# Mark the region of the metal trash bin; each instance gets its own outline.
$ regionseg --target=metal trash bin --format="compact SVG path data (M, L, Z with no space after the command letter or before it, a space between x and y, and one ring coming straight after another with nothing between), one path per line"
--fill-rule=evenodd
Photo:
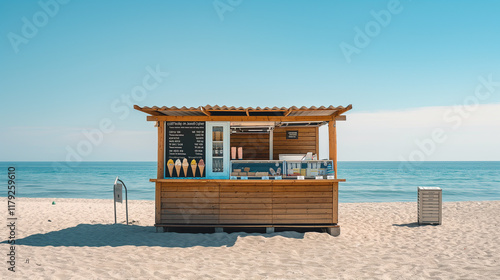
M438 187L418 187L418 224L435 224L442 225L442 189Z

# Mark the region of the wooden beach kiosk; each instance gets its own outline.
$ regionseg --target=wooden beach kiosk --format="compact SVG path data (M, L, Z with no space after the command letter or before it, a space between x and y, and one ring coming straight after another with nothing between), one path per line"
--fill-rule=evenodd
M224 227L265 227L267 232L273 232L276 227L296 228L301 227L325 227L330 234L337 235L341 232L338 223L338 183L346 180L337 178L337 147L336 122L346 120L345 114L352 106L265 108L215 106L185 107L142 107L135 105L135 109L148 114L147 120L153 122L158 129L158 149L157 178L149 180L155 183L155 227L166 229L176 227L214 227L216 231L222 231ZM329 156L319 159L319 129L322 125L328 127Z

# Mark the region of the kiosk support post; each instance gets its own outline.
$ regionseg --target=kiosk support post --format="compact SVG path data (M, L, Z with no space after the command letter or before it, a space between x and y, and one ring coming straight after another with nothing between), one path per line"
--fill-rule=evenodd
M334 178L337 179L337 141L336 124L336 120L332 120L328 122L329 136L329 160L333 160L334 174Z
M117 201L118 202L122 203L121 191L121 187L122 185L125 189L126 212L126 223L128 226L128 194L126 186L124 182L117 177L116 177L113 189L114 191L114 212L115 224L117 224L116 205ZM119 192L117 195L117 186L119 188ZM118 184L119 181L122 184Z

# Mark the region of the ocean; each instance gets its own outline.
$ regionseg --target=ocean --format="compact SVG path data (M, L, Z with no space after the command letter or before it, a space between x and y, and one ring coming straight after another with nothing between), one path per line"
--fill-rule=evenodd
M417 201L417 186L438 187L443 188L443 201L469 201L500 200L500 162L424 162L403 164L399 162L338 162L338 178L348 179L346 183L339 183L339 203L368 202L398 202ZM149 178L156 178L156 162L89 162L71 163L72 167L64 162L0 162L5 184L4 191L0 191L0 197L7 197L7 175L9 167L15 167L17 197L77 198L113 199L113 184L117 175L125 183L128 189L128 200L154 200L154 183L149 182Z

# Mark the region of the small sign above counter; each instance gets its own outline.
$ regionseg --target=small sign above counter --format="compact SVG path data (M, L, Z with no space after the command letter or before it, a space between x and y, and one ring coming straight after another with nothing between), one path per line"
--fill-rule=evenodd
M287 132L286 130L286 139L298 139L298 130L294 130L292 131L288 130Z

